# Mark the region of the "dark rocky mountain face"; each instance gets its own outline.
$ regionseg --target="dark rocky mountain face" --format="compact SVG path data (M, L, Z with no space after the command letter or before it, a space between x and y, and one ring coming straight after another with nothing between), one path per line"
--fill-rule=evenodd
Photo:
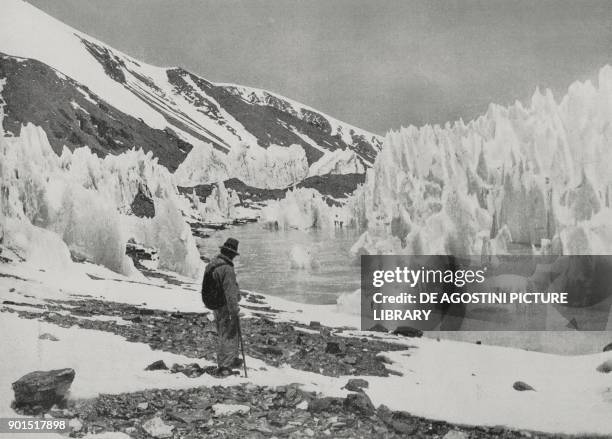
M43 127L55 152L60 154L64 145L71 149L86 145L99 155L117 154L134 147L151 151L161 164L174 171L191 150L195 141L210 143L215 149L226 153L239 142L254 143L265 148L273 144L284 146L298 144L304 149L309 166L320 159L326 151L352 149L367 168L382 145L379 137L338 121L305 106L265 91L232 85L215 84L180 68L161 69L142 64L110 48L75 33L74 37L83 45L82 63L99 64L108 77L142 101L167 121L166 129L153 128L135 114L128 114L114 106L112 96L98 96L84 84L67 77L61 72L39 61L0 54L0 80L4 81L1 91L4 109L3 129L7 133L19 136L21 124L31 123Z
M316 190L323 195L326 202L330 205L338 205L361 184L365 183L365 174L354 174L331 174L320 176L314 176L308 177L293 187L298 188L310 188ZM263 189L250 186L235 178L232 178L224 181L225 187L236 192L242 203L247 202L262 202L281 199L285 197L288 190L293 188L273 189ZM213 191L215 184L204 184L191 187L178 187L179 192L183 194L190 195L195 192L201 202L205 202L207 198Z
M190 98L194 105L206 108L209 114L218 117L218 106L203 96L207 95L213 97L218 104L256 137L259 146L266 147L272 144L286 146L297 144L304 148L309 165L321 158L323 153L306 141L299 135L306 135L323 149L333 151L337 149L352 149L369 161L373 161L380 146L376 136L370 143L365 137L354 132L350 133L353 143L348 145L339 133L333 133L330 121L322 114L304 109L298 111L288 102L264 91L264 100L260 99L254 94L244 96L236 86L219 86L198 77L182 69L169 69L167 72L169 81L174 85L176 91ZM189 84L184 78L189 78L195 87Z
M354 161L361 164L362 169L371 166L381 146L380 137L346 124L306 106L266 91L235 85L216 84L180 68L160 68L144 64L76 31L69 33L69 38L74 38L78 49L72 48L71 61L89 70L101 68L101 76L94 80L87 76L81 76L78 81L62 73L62 61L50 58L44 63L36 59L18 57L0 53L0 103L3 117L2 127L6 135L19 136L23 125L30 123L41 127L45 132L54 151L60 155L64 146L71 150L85 146L101 157L110 154L119 154L133 148L140 148L156 157L159 163L174 172L197 143L204 142L225 155L241 143L266 148L271 145L288 146L296 144L303 148L309 167L321 159L328 165L330 158L328 152L349 150L355 153ZM341 182L332 198L339 198L356 187L357 180L351 175L335 178ZM322 188L326 179L310 177L312 181L303 181L300 186ZM133 100L126 106L125 97Z
M193 146L178 137L176 133L169 129L163 130L155 129L135 118L118 110L91 92L85 87L38 61L29 59L20 59L0 54L0 77L5 81L1 95L5 105L4 109L3 130L17 137L23 124L31 123L43 128L55 152L60 155L64 145L71 150L87 145L97 154L102 157L108 154L119 154L136 146L146 151L151 151L160 163L173 172L184 159Z

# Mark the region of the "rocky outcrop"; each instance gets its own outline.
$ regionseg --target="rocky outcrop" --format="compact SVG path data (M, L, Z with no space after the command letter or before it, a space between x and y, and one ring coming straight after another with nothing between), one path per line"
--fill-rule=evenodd
M69 368L56 370L31 372L12 383L15 396L14 404L15 408L26 413L34 413L44 411L56 404L60 404L64 402L75 376L75 371Z
M64 147L72 150L86 145L99 156L110 154L119 154L131 148L141 148L146 152L151 151L161 164L173 172L192 149L192 145L180 138L176 133L169 129L164 130L152 128L137 118L120 111L101 97L94 94L81 84L63 75L39 61L18 59L0 53L0 78L6 81L2 89L2 98L5 103L3 125L4 130L16 136L20 135L22 125L29 123L39 126L44 130L54 151L60 156Z
M153 218L155 215L155 205L148 187L140 185L137 193L134 198L131 204L131 210L132 214L138 217L145 218Z

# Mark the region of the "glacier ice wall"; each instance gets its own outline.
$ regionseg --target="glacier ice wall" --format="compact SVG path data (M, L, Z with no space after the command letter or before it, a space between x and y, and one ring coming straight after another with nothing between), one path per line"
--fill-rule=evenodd
M567 252L612 252L610 203L612 184L612 172L609 168L612 158L612 66L600 70L597 85L590 82L577 82L570 86L566 95L557 103L549 90L543 93L537 90L527 106L517 102L508 108L491 104L485 114L467 124L462 121L419 128L412 126L388 133L373 168L367 171L366 182L354 195L350 202L351 215L374 236L398 238L400 247L393 250L410 253L480 253L496 246L501 249L507 241L527 247L555 241L553 246Z
M309 169L309 176L331 174L344 174L357 173L362 174L365 172L366 168L362 159L353 151L348 148L344 150L340 149L333 151L325 152L323 156L316 162L311 165Z
M50 263L56 259L65 261L68 250L93 262L128 275L133 269L131 261L125 254L125 245L128 239L142 237L143 243L160 250L160 267L191 276L196 275L201 265L193 237L179 210L180 200L171 174L148 154L135 150L116 156L109 155L101 159L85 147L71 152L65 149L60 157L54 153L43 130L28 124L23 128L19 137L0 137L0 218L5 244L27 259ZM130 205L142 186L150 193L156 205L155 218L134 220L130 213ZM37 258L36 253L40 251L37 241L42 236L48 244L46 258ZM50 238L49 233L55 234L58 238Z
M317 190L308 188L296 188L288 191L284 199L268 201L266 206L261 210L261 220L269 226L273 228L306 230L311 229L329 229L333 228L335 220L341 220L348 225L349 223L346 209L342 206L331 206L327 204L324 198Z
M211 193L202 204L195 192L190 198L193 204L193 208L200 214L200 216L210 222L226 222L239 216L237 207L240 203L240 198L236 192L227 188L221 179L219 182L214 185Z
M233 147L227 155L215 151L212 146L203 144L193 148L187 157L175 172L176 183L182 186L193 186L201 184L215 183L234 177L251 186L269 189L285 188L302 180L308 175L309 169L305 151L301 146L294 144L287 147L272 144L267 149L254 144L239 143Z

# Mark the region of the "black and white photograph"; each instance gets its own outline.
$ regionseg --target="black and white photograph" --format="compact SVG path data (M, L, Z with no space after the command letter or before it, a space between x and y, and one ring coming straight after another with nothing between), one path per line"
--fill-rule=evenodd
M0 439L399 438L447 439L612 438L612 0L0 0Z

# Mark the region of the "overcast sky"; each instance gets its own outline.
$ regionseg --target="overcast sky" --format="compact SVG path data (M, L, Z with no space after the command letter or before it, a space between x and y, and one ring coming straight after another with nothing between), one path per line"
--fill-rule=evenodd
M155 65L182 66L212 81L236 83L268 89L303 102L352 124L383 134L389 129L410 124L439 123L460 118L470 119L485 111L489 102L505 104L528 99L538 85L552 88L557 97L575 79L595 78L599 67L612 62L612 1L564 1L530 0L523 1L337 0L27 0L60 20L137 58Z

